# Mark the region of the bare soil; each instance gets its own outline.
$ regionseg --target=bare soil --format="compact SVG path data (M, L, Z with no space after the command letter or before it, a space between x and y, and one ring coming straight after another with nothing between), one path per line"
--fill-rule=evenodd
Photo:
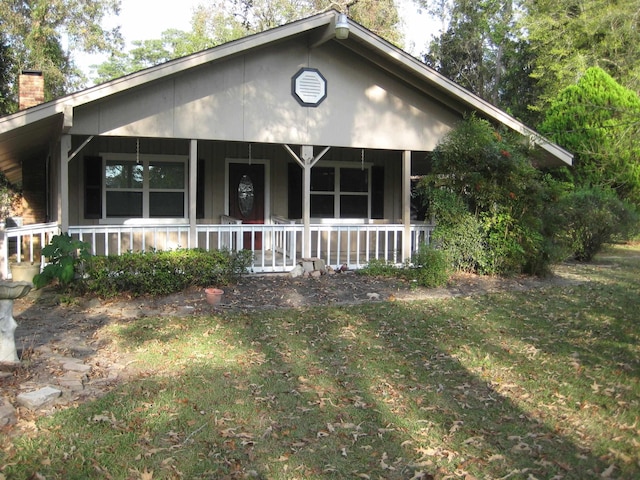
M255 311L263 309L290 308L301 308L314 306L347 305L376 301L403 301L460 296L470 296L503 291L519 291L565 284L576 280L571 278L566 268L552 276L544 278L521 276L507 278L461 274L456 274L445 288L425 288L399 279L363 276L351 272L317 277L292 278L288 275L272 274L243 276L236 284L224 287L224 294L220 304L214 307L206 303L204 289L194 288L175 294L159 297L147 297L129 298L125 296L104 300L91 297L71 298L69 303L60 303L61 297L55 289L50 288L34 291L14 303L14 316L17 320L16 341L28 349L53 342L67 335L89 337L107 323L144 316L185 315L204 315L222 311Z

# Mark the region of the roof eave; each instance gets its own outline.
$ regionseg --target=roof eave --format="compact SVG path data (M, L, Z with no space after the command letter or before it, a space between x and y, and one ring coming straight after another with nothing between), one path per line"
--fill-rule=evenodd
M541 135L505 112L440 74L422 62L356 23L350 21L350 40L354 36L361 43L371 45L382 51L399 66L415 75L425 78L436 88L453 96L470 109L477 111L487 118L503 124L524 136L533 144L539 147L556 160L548 158L547 164L566 165L572 166L573 155L569 152Z

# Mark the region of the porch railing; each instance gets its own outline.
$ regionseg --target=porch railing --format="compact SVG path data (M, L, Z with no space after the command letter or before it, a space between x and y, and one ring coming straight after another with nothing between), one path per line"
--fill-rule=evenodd
M297 265L302 255L304 229L302 224L284 218L273 218L271 224L243 224L228 216L225 223L197 225L194 239L188 224L71 226L68 232L72 237L89 243L92 254L97 255L121 254L128 251L170 250L178 248L197 247L207 250L227 249L233 251L248 249L254 252L253 272L288 272ZM361 268L375 258L397 264L403 263L404 225L388 223L327 223L310 224L310 236L311 256L322 258L328 265L339 266L345 264L351 269ZM53 223L6 229L0 232L0 241L4 254L3 277L8 278L8 258L20 258L24 261L42 261L39 250L49 242L52 236L59 233L59 226ZM404 254L406 258L423 243L429 243L432 225L417 223L410 226L410 239L411 251Z
M120 255L124 252L133 251L169 250L180 248L187 248L191 243L189 225L182 224L176 225L170 224L146 225L108 225L86 226L70 226L68 233L73 237L89 243L91 247L91 253L95 255L106 255L115 254Z
M41 254L42 248L48 244L53 236L60 233L59 225L56 223L46 223L25 226L8 228L0 230L0 244L2 251L1 263L0 270L4 279L9 278L9 262L22 263L20 262L37 263L44 267L44 260Z

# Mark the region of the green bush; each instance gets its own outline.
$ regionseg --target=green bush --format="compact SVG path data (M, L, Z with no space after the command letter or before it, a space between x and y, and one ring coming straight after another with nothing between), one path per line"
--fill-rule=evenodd
M356 272L361 275L383 277L395 277L399 275L400 269L398 268L392 263L384 259L371 259L366 266Z
M470 273L484 270L487 263L487 253L485 239L482 230L482 226L478 219L466 211L464 215L459 216L456 223L438 223L432 234L432 240L438 247L446 252L451 260L452 266L455 270Z
M423 178L418 187L422 198L426 199L429 216L435 219L437 225L432 236L435 244L449 255L453 268L460 271L487 274L508 275L521 272L544 274L549 270L549 263L556 255L552 242L548 241L542 215L547 205L558 200L554 196L558 187L532 165L533 152L519 138L505 132L496 131L488 121L473 116L464 120L441 141L432 154L432 172Z
M451 271L450 261L446 252L428 245L421 245L418 251L412 257L412 264L405 272L406 276L411 280L415 280L418 285L428 287L437 287L446 285L450 277Z
M215 285L225 285L235 280L239 275L246 273L252 262L252 253L247 251L232 253L225 250L207 252L200 249L182 249L173 251L158 251L135 253L130 252L119 256L114 255L99 257L95 257L87 273L86 287L88 291L102 297L111 297L125 293L132 296L151 295L165 295L178 292L193 286L205 287Z
M89 251L89 244L72 238L68 233L52 236L51 242L42 249L42 254L47 260L47 264L41 273L36 275L33 280L36 288L42 288L57 279L59 285L65 288L69 287L73 281L83 278L83 271L86 267L87 261L92 258Z
M565 232L561 240L567 243L574 258L580 261L590 261L602 248L605 244L627 239L638 231L638 214L631 204L621 201L613 190L598 188L583 188L565 195L560 201L558 207L561 213Z
M420 247L419 251L414 254L410 261L406 261L404 266L400 268L393 264L383 259L372 259L367 265L356 273L363 275L382 277L396 277L415 282L418 286L433 287L442 286L446 284L450 276L451 270L450 262L445 252L425 244Z

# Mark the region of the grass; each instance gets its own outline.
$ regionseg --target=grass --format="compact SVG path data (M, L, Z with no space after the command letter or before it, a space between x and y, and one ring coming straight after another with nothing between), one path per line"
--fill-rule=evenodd
M108 326L116 348L136 353L141 375L101 399L39 420L36 433L0 441L0 478L15 479L40 478L212 478L317 479L331 478L394 479L497 478L537 479L640 478L640 324L640 247L617 247L593 265L571 267L590 279L584 283L548 289L406 303L394 302L339 308L320 308L200 317L146 318Z

